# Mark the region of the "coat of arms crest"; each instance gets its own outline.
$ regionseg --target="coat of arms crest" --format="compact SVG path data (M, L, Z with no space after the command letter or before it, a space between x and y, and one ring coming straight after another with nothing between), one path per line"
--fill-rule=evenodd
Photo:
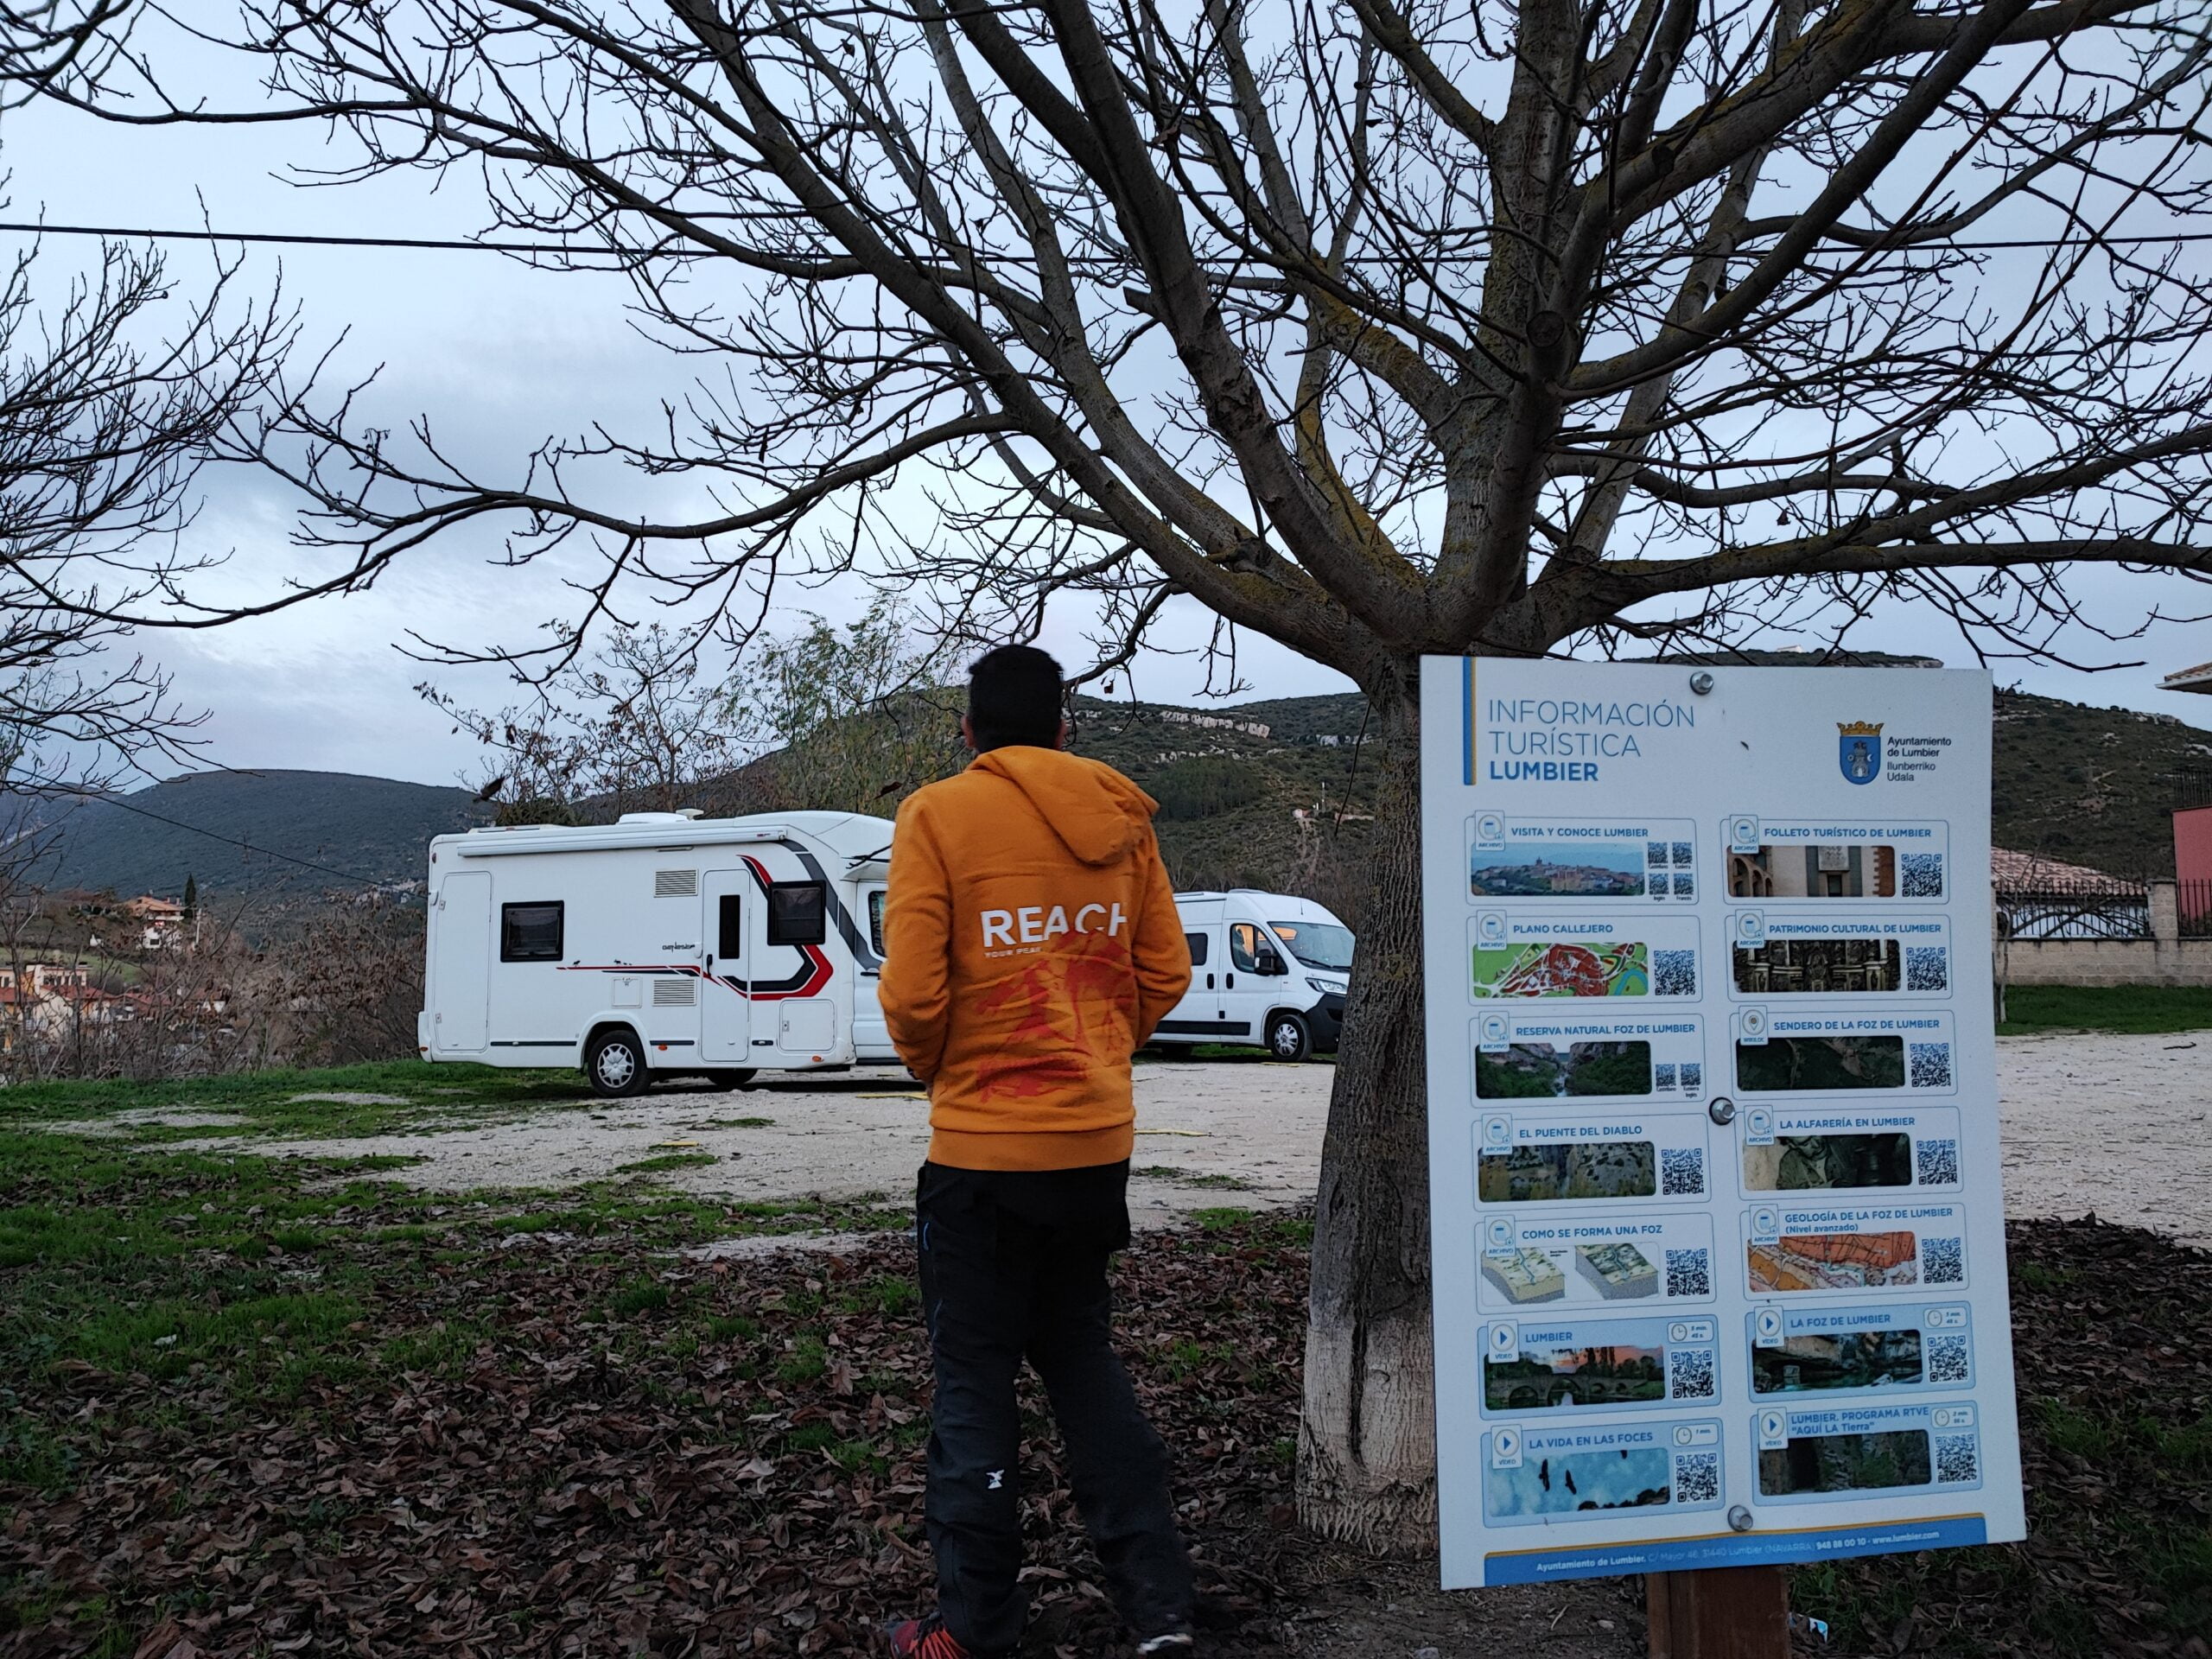
M1882 724L1878 722L1839 722L1839 763L1843 777L1853 785L1870 784L1882 774Z

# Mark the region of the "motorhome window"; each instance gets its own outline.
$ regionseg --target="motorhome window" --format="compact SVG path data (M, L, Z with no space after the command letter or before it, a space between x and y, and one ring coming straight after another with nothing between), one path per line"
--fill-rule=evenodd
M1308 968L1341 972L1349 970L1352 962L1355 940L1351 931L1339 925L1299 922L1274 921L1269 925L1301 964Z
M563 950L563 904L560 902L509 903L501 906L500 960L505 963L559 961Z
M1233 969L1241 971L1256 973L1260 970L1259 953L1262 948L1259 930L1255 924L1238 923L1230 925L1229 938Z
M774 882L769 887L766 941L770 945L802 945L823 944L826 938L826 885L819 881Z
M877 889L868 894L867 904L872 948L880 957L885 954L884 932L884 915L887 893L884 890Z
M741 896L733 893L718 896L716 956L725 960L742 957L742 914Z
M1193 966L1205 966L1208 957L1208 936L1200 932L1185 933L1185 938L1191 960Z

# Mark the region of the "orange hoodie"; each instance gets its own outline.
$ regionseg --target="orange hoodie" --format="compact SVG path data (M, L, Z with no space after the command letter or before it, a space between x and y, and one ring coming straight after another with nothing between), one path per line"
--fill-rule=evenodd
M904 1060L931 1090L931 1162L971 1170L1046 1170L1117 1163L1133 1151L1132 1055L1188 988L1192 964L1150 819L1157 804L1114 769L1058 750L1013 745L981 755L961 774L918 790L899 808L890 861L880 994L891 1036Z

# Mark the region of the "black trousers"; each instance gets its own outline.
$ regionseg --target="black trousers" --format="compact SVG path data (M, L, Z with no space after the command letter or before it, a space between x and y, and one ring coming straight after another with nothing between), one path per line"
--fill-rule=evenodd
M1190 1627L1193 1579L1168 1497L1166 1450L1141 1413L1127 1375L1111 1346L1108 1258L1128 1240L1126 1164L1061 1172L974 1172L925 1163L918 1179L917 1236L923 1306L934 1353L935 1395L927 1459L926 1524L937 1565L939 1610L954 1637L977 1655L1012 1654L1020 1642L1028 1606L1020 1572L1016 1375L1025 1357L1043 1382L1065 1442L1072 1492L1120 1613L1140 1638Z

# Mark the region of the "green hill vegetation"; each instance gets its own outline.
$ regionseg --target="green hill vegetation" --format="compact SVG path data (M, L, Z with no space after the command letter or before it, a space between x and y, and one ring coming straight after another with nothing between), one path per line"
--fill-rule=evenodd
M2015 691L1999 691L1996 701L1992 808L1997 845L2124 874L2171 874L2175 867L2171 816L2176 805L2198 804L2202 780L2212 769L2212 734L2168 715L2091 707Z
M64 811L54 824L53 847L29 877L49 892L74 888L181 898L188 878L212 893L249 891L313 894L351 884L386 886L423 880L429 839L491 818L467 791L334 772L270 770L188 773L124 797L89 798Z
M1256 887L1299 891L1351 915L1370 809L1375 755L1363 742L1364 701L1354 693L1191 709L1078 696L1075 708L1075 748L1124 771L1162 804L1158 830L1174 878L1181 887ZM50 891L73 887L179 895L192 874L205 891L315 893L357 883L390 885L420 880L428 839L492 817L467 791L342 773L271 771L197 774L168 780L119 800L89 800L69 815L35 880ZM2212 768L2212 734L2174 718L2005 691L1996 700L1993 834L1997 844L2120 873L2171 872L2171 812L2190 778ZM932 699L933 713L895 722L881 768L839 762L854 778L851 806L890 816L899 798L961 760L933 726L950 722L957 699ZM779 810L814 768L798 753L773 756L702 789L696 804L711 812Z

